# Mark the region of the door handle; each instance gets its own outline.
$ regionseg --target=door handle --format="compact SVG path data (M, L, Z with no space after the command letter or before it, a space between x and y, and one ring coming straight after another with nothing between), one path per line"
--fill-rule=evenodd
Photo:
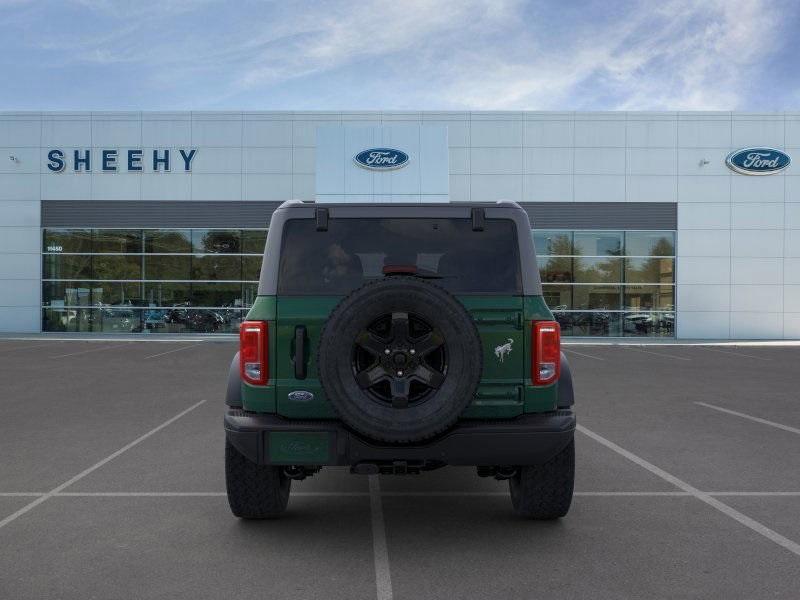
M293 360L294 364L294 374L296 379L305 379L307 374L305 354L306 336L306 329L303 325L295 327L295 351Z

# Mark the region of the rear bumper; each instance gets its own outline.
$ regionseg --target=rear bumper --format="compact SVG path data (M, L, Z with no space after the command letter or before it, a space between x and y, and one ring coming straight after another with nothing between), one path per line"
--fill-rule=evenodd
M355 465L359 463L391 463L397 461L412 463L435 462L452 465L491 466L540 464L547 461L564 448L573 438L576 420L573 410L560 410L550 413L525 415L511 420L493 421L461 421L445 433L425 443L414 445L381 444L363 438L334 421L289 420L273 415L246 412L240 409L229 408L224 417L226 436L234 447L251 461L260 464L307 465Z

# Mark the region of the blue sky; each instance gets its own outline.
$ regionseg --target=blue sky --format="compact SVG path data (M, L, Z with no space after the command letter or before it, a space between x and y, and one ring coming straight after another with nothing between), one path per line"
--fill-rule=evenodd
M524 2L512 0L369 0L334 2L264 2L60 0L56 1L0 0L0 110L117 110L206 110L229 109L260 110L520 109L533 110L800 110L800 3L789 0L728 0L636 2L617 0L590 2Z

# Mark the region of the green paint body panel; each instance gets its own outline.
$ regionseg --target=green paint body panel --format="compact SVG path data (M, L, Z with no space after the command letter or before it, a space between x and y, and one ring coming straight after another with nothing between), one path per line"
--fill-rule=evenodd
M246 318L249 320L255 320L274 321L277 317L277 297L273 296L258 296L249 311Z
M325 464L331 459L330 446L331 442L330 435L326 432L277 432L273 431L268 434L268 442L270 462L277 464Z
M316 351L319 343L321 331L328 316L342 298L337 296L306 296L302 297L278 297L277 362L275 384L277 392L277 414L293 418L311 418L332 419L336 416L330 404L325 397L317 373ZM306 327L307 338L306 361L307 378L300 380L294 377L294 362L295 328L302 325ZM299 390L308 391L315 397L309 402L293 402L288 399L288 393Z
M464 413L463 418L474 419L511 418L525 413L546 412L556 409L558 393L557 384L537 388L531 385L531 320L552 320L552 315L541 296L477 296L466 295L457 297L475 319L482 342L484 359L482 376L475 398ZM341 300L342 296L301 296L289 297L259 296L248 314L247 319L264 320L269 323L270 376L268 386L242 385L243 406L248 411L273 413L294 419L335 419L336 415L324 394L317 375L316 352L324 323L334 308ZM296 379L294 372L295 329L304 325L307 334L306 359L306 379ZM288 400L288 393L301 390L313 393L313 400L301 402Z
M463 414L464 418L490 419L515 417L523 413L523 401L521 392L525 353L523 306L523 298L518 296L459 296L459 300L468 310L476 323L481 339L483 351L483 369L480 383L476 393L476 397ZM496 348L509 347L510 353L500 352L496 354Z

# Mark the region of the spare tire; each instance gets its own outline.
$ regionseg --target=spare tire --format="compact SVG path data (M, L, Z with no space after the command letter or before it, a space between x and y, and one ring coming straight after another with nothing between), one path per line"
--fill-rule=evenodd
M399 443L410 443L430 438L452 426L473 399L481 376L483 357L478 331L470 315L462 304L448 292L428 280L405 276L392 276L363 285L351 293L335 307L322 330L317 359L319 378L325 394L343 423L372 440Z

